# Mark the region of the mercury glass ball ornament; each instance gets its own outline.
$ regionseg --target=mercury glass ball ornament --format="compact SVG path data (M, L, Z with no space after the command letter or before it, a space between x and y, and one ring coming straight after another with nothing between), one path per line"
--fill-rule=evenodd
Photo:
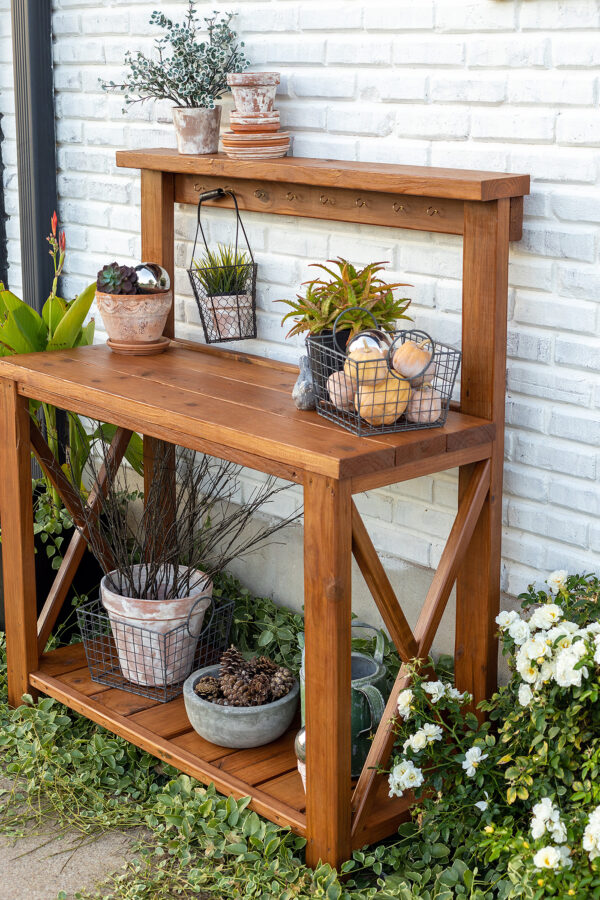
M306 730L303 726L298 732L296 736L294 746L297 759L302 762L306 762Z
M372 328L374 329L368 329L359 333L349 340L345 350L348 356L353 350L358 348L365 349L365 346L371 349L378 349L386 356L393 340L393 336L381 329Z
M157 263L147 262L143 262L134 267L138 277L138 291L146 293L153 293L170 290L170 278L167 270Z

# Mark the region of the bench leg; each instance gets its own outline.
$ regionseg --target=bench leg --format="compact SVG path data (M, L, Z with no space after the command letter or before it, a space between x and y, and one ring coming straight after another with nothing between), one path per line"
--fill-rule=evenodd
M11 706L19 706L23 694L33 692L29 683L29 674L38 668L36 589L34 555L30 433L30 420L27 398L18 396L16 383L0 378L0 508L2 531L2 548L8 676L8 698Z
M336 866L351 856L351 731L350 708L351 652L351 496L349 483L309 474L304 485L304 558L306 651L305 662L306 687L307 781L307 863L314 868L320 860Z

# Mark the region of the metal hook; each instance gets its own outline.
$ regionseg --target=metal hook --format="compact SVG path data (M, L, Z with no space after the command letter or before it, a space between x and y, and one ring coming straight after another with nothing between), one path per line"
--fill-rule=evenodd
M205 190L205 186L198 183L195 183L194 186L194 190L198 192L204 192Z
M360 197L358 197L355 201L355 205L360 208L367 206L367 202L365 200Z
M258 189L254 191L254 195L257 199L262 200L267 200L268 196L267 192L261 189Z
M405 207L397 202L396 200L393 204L393 208L394 212L398 213L404 211Z
M426 211L429 216L433 216L437 214L439 214L439 210L436 208L429 206Z
M327 197L323 194L321 194L320 197L320 202L324 205L335 205L335 200L336 199Z
M288 191L286 195L286 199L290 202L296 201L297 197L296 193L289 191Z

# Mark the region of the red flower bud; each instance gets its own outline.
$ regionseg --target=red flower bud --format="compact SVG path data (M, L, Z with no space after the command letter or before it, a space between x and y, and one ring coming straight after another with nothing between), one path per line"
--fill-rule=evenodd
M61 230L59 237L59 243L60 249L64 254L66 247L66 243L65 232Z
M56 211L54 211L51 219L51 223L52 233L55 237L56 234L57 222L57 215Z

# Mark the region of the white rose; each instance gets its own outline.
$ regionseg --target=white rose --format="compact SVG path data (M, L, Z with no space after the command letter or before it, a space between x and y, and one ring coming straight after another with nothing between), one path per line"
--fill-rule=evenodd
M546 580L546 582L552 594L557 594L560 590L564 590L566 587L566 580L568 576L568 572L565 570L556 570L550 574Z
M563 616L563 610L557 605L558 604L546 604L537 608L533 613L529 621L531 629L538 629L547 630L556 624Z
M502 610L498 615L495 620L501 629L507 629L512 623L515 619L519 618L518 613L515 611Z
M584 630L589 634L599 634L600 632L600 622L594 622L587 626L588 627Z
M529 684L525 684L520 685L518 693L518 699L521 706L525 707L529 706L533 698L533 693Z
M449 682L444 684L446 695L447 697L453 700L462 701L465 699L465 692L462 692L453 686Z
M508 630L509 635L518 646L522 644L530 637L530 629L528 623L518 617L511 624Z
M397 707L399 715L406 720L409 718L411 711L411 704L413 700L413 693L411 689L405 689L398 694Z
M567 839L567 834L566 827L558 817L547 824L547 829L552 836L556 843L561 844L565 843Z
M422 731L426 736L428 744L429 743L442 740L443 732L442 728L438 725L429 723L423 725Z
M588 678L588 673L587 668L583 667L578 669L573 668L579 661L581 657L575 649L576 645L575 645L560 651L557 655L556 660L556 668L554 674L554 679L558 685L565 688L572 687L580 687L582 682L583 677Z
M544 797L533 806L532 810L533 816L539 818L545 822L551 819L555 811L555 808L552 800L548 797Z
M567 868L572 867L573 863L572 859L570 858L571 850L568 846L564 845L559 847L559 851L561 858L561 866Z
M528 639L522 646L524 654L531 660L536 660L545 655L549 649L545 640L541 637L535 636Z
M543 819L533 816L531 823L531 831L532 837L536 840L540 838L545 834L546 830L546 823Z
M582 843L583 848L589 855L590 860L593 860L600 856L600 831L596 825L588 824L585 829L583 834Z
M394 766L389 776L388 781L390 789L389 794L390 797L396 796L401 797L406 787L406 773L412 765L412 762L406 759L402 759L398 764Z
M546 846L537 851L533 858L533 863L536 868L556 869L560 867L561 861L561 855L559 850L553 846Z
M480 747L475 746L468 750L465 755L465 759L462 763L462 767L466 772L467 776L472 777L474 776L479 765L484 759L488 758L488 754L483 754Z
M489 795L487 791L484 791L485 800L480 800L474 804L475 808L479 809L482 813L486 811L489 805Z
M595 646L595 650L593 659L596 664L600 665L600 635L596 635L594 642Z
M434 682L424 682L422 685L424 691L429 694L433 703L437 703L441 699L442 699L445 693L445 689L443 683L439 680Z
M415 752L419 752L427 746L428 742L427 735L423 729L419 729L416 733L408 738L404 743L404 752L408 747Z
M413 768L407 771L405 778L405 783L407 788L412 789L416 788L423 784L424 778L421 769L417 768L413 766Z

